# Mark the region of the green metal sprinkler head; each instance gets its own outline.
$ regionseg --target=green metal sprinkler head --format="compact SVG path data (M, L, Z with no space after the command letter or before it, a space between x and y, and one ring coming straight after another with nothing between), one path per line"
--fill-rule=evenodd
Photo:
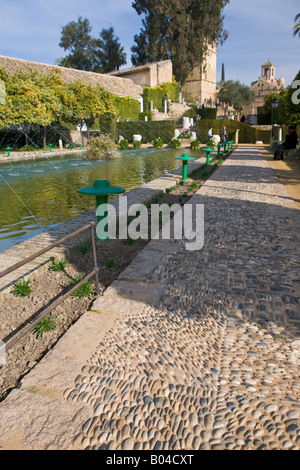
M187 173L188 163L190 161L195 161L195 158L191 157L187 154L184 154L180 157L176 158L177 160L181 160L182 162L182 181L186 181L187 177Z
M8 154L9 157L10 155L10 151L13 150L12 148L8 147L4 150L7 150Z
M208 165L210 162L210 153L213 152L213 149L209 148L211 147L207 147L203 149L202 150L206 152L206 164Z
M110 186L110 183L106 180L96 180L92 187L88 187L77 190L79 194L95 196L96 198L96 205L97 225L106 217L105 213L107 213L108 195L114 195L121 194L125 192L125 188L119 187ZM99 241L105 241L109 239L107 235L107 231L103 231L100 237L96 236L95 239Z

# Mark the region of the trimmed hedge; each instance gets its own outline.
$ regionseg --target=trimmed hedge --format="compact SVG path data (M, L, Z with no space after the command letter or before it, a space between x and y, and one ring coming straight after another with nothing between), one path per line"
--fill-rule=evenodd
M217 117L217 108L198 108L196 114L200 115L202 119L211 119L215 120Z
M132 141L134 134L138 134L142 136L142 143L151 143L155 138L161 137L165 144L169 144L172 140L174 138L176 125L175 121L155 121L149 122L138 121L134 122L121 122L117 123L118 136L122 136L129 141Z
M148 118L148 121L152 121L153 120L153 116L152 112L148 111L150 112L141 112L139 115L139 120L144 121L145 121L145 116L149 117Z
M175 81L172 83L163 83L161 87L152 88L150 87L146 87L143 89L144 109L149 112L150 106L151 101L153 101L153 109L157 109L161 112L163 111L164 101L164 96L166 95L168 99L172 100L172 102L179 102L180 85Z
M265 111L264 107L258 107L257 110L257 121L258 125L268 125L272 124L272 112L270 111Z
M99 120L100 128L100 132L103 134L109 134L114 141L118 141L117 123L115 119L111 118L103 118Z
M225 125L228 137L227 140L235 140L235 133L237 129L240 129L239 136L239 143L248 143L255 144L256 141L261 141L265 144L269 144L271 135L270 131L261 130L244 123L238 121L232 120L214 120L202 119L197 122L196 128L197 138L201 141L203 141L203 131L206 131L206 136L210 127L212 127L214 135L221 135L221 130Z
M195 108L193 105L192 109L187 110L182 117L194 118L195 114L199 114L201 117L201 119L214 119L214 121L217 117L217 109L215 108ZM180 120L182 123L182 118Z

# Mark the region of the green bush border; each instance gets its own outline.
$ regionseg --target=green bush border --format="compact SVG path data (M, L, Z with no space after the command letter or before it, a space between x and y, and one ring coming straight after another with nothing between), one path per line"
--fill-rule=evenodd
M270 144L271 131L262 130L244 123L238 121L225 119L221 120L216 120L202 119L199 121L197 121L196 127L196 131L197 139L201 140L201 135L203 135L203 131L201 134L201 129L207 132L211 126L212 127L214 135L221 135L221 130L225 125L228 137L227 140L235 140L235 133L238 128L240 130L239 135L239 143L255 144L256 141L261 141L265 144Z
M134 122L121 122L117 123L118 137L122 136L130 142L132 141L134 133L142 136L142 143L152 143L155 138L161 137L165 144L169 144L175 136L176 121L154 121L150 122L136 121Z

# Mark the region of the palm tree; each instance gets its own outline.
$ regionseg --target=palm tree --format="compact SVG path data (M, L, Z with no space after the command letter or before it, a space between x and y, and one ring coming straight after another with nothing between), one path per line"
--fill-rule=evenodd
M294 20L296 24L295 25L293 30L293 34L296 38L297 34L300 38L300 13L298 13L295 18Z
M70 57L68 56L64 57L60 57L54 60L54 63L59 66L64 67L71 68L70 61Z

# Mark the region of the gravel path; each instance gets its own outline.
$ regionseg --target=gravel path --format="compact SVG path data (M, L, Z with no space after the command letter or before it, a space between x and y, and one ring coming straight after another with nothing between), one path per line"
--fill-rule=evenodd
M77 419L74 435L59 448L124 450L266 450L300 450L300 385L299 374L300 352L299 268L300 258L298 229L300 220L299 211L256 148L243 146L236 150L190 200L190 204L205 204L205 245L200 251L184 251L184 242L151 242L132 264L93 306L96 311L113 313L117 316L92 353L63 391L63 403L80 410L88 409L88 416ZM0 442L5 448L5 439L11 439L16 430L12 419L6 418L6 434L0 432ZM57 448L57 440L44 437L43 448ZM31 446L36 446L36 435L23 430ZM34 378L25 381L24 390L34 383ZM42 363L36 374L36 379L48 363ZM4 410L9 415L9 402Z

